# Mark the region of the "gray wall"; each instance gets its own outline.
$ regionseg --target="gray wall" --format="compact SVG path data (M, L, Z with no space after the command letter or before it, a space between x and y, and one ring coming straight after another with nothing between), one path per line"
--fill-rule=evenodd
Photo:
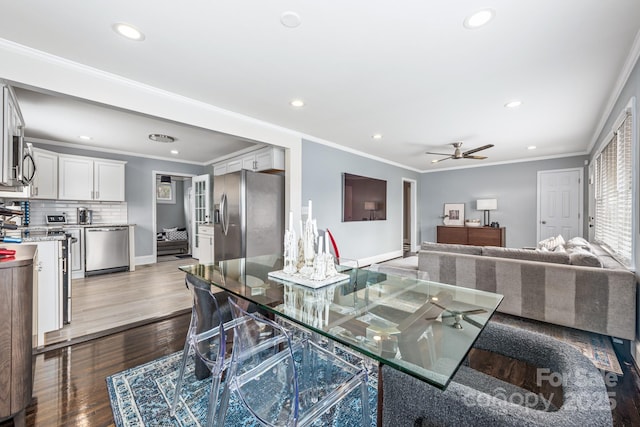
M135 225L135 257L151 256L153 252L153 246L156 240L153 231L152 217L154 182L152 175L152 170L198 175L210 172L210 166L203 166L158 160L113 153L102 153L94 151L78 149L40 143L35 143L34 146L55 152L66 154L78 155L90 157L127 161L125 168L125 198L128 210L128 222Z
M159 233L164 228L171 228L175 227L182 228L186 227L184 189L183 181L180 180L175 183L175 203L156 203L156 229Z
M368 258L402 249L402 198L403 188L402 177L417 181L419 195L420 175L415 172L316 143L302 140L302 195L303 207L306 207L309 199L313 200L313 215L317 220L319 230L329 228L336 240L342 257L357 259ZM342 176L344 172L380 179L387 181L387 220L381 221L342 222Z
M475 210L475 200L486 198L496 198L498 202L498 209L491 212L491 221L496 221L506 228L506 246L513 247L535 246L537 242L536 232L537 226L537 171L583 167L586 155L556 159L527 162L426 173L422 174L420 188L420 199L421 231L422 239L428 241L436 241L436 226L443 224L442 217L444 203L465 203L465 219L483 218L483 212Z

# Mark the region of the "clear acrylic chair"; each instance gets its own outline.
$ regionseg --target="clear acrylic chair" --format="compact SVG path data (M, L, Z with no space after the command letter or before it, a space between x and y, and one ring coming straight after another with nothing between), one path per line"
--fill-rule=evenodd
M180 398L180 392L184 381L185 371L190 351L194 350L196 356L195 373L196 377L205 376L201 371L204 369L210 371L211 379L211 391L209 397L206 426L210 427L214 426L220 381L224 369L230 359L227 357L225 362L226 346L226 330L232 329L238 321L234 320L224 323L224 319L230 317L230 313L225 314L211 290L209 284L192 276L187 276L185 281L193 296L192 316L186 339L181 363L173 399L169 413L174 417Z
M223 426L230 395L234 393L258 422L266 426L307 426L355 390L360 390L363 426L371 426L367 384L367 373L365 369L353 365L325 350L310 340L293 342L283 327L261 315L248 313L238 306L230 297L229 302L234 318L248 319L235 328L231 365L228 370L218 414L218 424Z

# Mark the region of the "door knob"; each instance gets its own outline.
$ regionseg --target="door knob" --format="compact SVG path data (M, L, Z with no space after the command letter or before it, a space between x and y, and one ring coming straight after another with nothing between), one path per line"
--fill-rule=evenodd
M546 221L541 221L542 224L546 224Z

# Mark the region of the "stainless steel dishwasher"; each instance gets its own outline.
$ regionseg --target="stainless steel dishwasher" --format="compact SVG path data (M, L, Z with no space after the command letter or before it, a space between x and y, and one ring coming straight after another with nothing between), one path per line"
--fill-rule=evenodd
M129 270L129 227L124 226L122 227L89 227L85 228L85 275L94 275Z

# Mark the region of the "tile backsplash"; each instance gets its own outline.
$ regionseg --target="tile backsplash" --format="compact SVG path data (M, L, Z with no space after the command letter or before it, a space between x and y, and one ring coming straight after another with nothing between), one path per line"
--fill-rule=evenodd
M72 224L77 224L77 208L87 208L93 210L93 224L105 223L114 224L124 224L128 223L128 219L127 204L120 202L85 202L46 200L38 200L30 199L30 226L46 225L45 215L66 213L67 223Z

